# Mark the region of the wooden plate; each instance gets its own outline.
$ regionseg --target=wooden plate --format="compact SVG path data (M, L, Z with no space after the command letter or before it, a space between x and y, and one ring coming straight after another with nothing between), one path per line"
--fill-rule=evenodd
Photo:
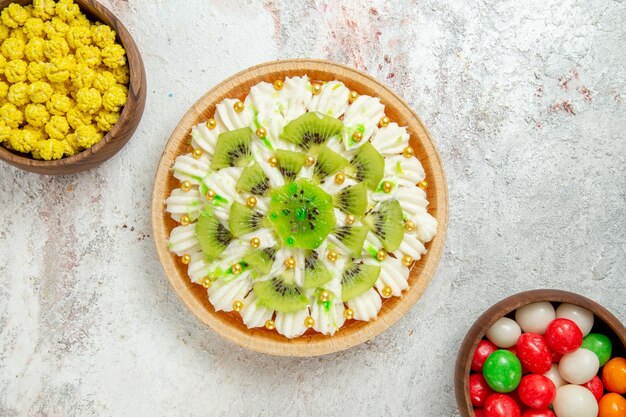
M64 175L84 171L99 165L113 156L129 141L138 126L142 116L146 99L146 76L143 62L137 46L130 34L120 20L110 11L95 0L74 0L80 7L81 12L87 15L90 20L104 23L112 27L117 33L117 40L125 48L129 70L129 80L127 101L116 124L112 128L102 139L92 147L73 156L51 161L37 160L26 154L11 151L0 145L0 158L10 164L24 170L47 175ZM0 0L0 11L11 3L17 3L21 5L31 4L33 0Z
M185 304L202 322L227 339L253 350L270 354L290 356L315 356L346 349L368 340L382 332L402 317L419 298L431 280L442 253L447 224L448 195L444 171L440 157L428 132L419 118L404 101L377 80L366 74L346 66L318 60L299 59L270 62L249 68L229 78L205 94L184 116L169 139L162 156L156 177L152 209L153 231L161 263L170 282ZM190 151L190 131L193 126L213 116L216 104L227 98L244 98L252 86L262 81L272 82L277 79L307 74L311 79L325 81L340 80L349 88L359 93L379 97L386 108L386 115L402 126L406 125L411 136L410 143L423 166L429 183L427 194L430 203L429 212L438 220L438 231L433 240L426 245L428 252L410 269L409 288L401 297L395 297L385 300L376 320L370 322L348 321L334 336L326 336L310 330L298 339L288 339L276 332L263 329L248 329L236 313L215 312L208 300L206 289L190 281L185 267L175 255L169 252L166 244L172 229L177 225L164 210L164 202L174 188L179 187L179 183L172 175L172 167L177 156Z
M499 319L505 316L509 316L519 307L532 303L546 301L554 303L568 303L580 306L592 312L595 316L592 332L604 334L611 339L613 346L613 356L626 356L626 328L616 317L601 305L583 296L573 293L559 290L547 289L540 289L523 292L513 295L495 304L479 317L464 338L457 357L455 375L455 391L457 403L461 416L466 417L475 417L469 393L469 379L473 354L478 344L487 330Z

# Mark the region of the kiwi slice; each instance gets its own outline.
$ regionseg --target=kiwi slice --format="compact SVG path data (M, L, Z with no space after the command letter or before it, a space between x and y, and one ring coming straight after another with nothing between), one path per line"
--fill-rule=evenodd
M251 139L252 131L248 126L240 129L224 132L219 134L215 148L215 151L211 165L211 169L216 170L227 167L242 166L247 165L251 156Z
M376 208L370 212L365 216L364 221L381 241L385 249L389 252L395 251L400 245L403 239L404 233L404 228L403 213L400 204L397 200L387 200L378 204Z
M238 237L255 231L262 227L264 215L263 214L243 204L236 202L231 205L229 220L229 226L233 235Z
M293 182L287 184L272 191L269 207L269 220L277 234L286 246L310 249L315 249L321 244L336 224L332 202L332 197L319 187L308 179L301 178Z
M330 149L327 145L321 145L314 169L313 178L320 182L324 182L324 179L329 176L334 174L348 165L349 161Z
M364 242L366 238L368 231L367 227L363 226L343 226L335 229L333 233L339 240L343 244L351 251L352 255L356 257L360 255L362 251Z
M293 181L304 165L306 159L306 155L302 153L288 150L278 149L276 152L276 156L279 162L279 168L285 179L289 181Z
M356 154L350 162L351 170L353 174L358 181L362 181L366 183L370 189L374 190L376 189L384 174L384 159L380 153L375 148L372 144L368 142L361 146L358 150Z
M317 251L312 251L305 257L305 271L304 288L307 289L319 287L331 280L332 276L323 262L319 260L319 255Z
M258 273L263 275L267 275L270 271L273 264L275 260L277 251L275 247L269 247L261 250L257 250L251 251L243 257L243 261L251 268Z
M237 182L235 187L237 192L242 193L249 193L257 195L262 195L269 189L270 185L269 179L259 164L256 162L253 164L245 168L242 172L241 176Z
M284 140L297 144L305 150L314 152L321 145L325 143L331 138L340 134L343 129L343 124L340 120L317 112L308 112L293 120L286 125L281 136Z
M295 284L293 274L289 274L285 273L265 281L258 282L253 286L253 290L258 298L258 303L266 308L281 312L289 313L297 311L307 307L309 302L302 290Z
M195 228L195 233L200 245L201 249L204 254L207 261L210 262L216 259L225 249L233 239L232 233L220 223L218 219L211 214L203 211L200 215Z
M355 185L343 188L333 197L334 206L345 212L357 216L361 216L365 213L367 206L367 188L366 183L362 182Z
M380 266L352 263L345 268L342 274L342 301L346 302L362 294L374 286L381 270Z

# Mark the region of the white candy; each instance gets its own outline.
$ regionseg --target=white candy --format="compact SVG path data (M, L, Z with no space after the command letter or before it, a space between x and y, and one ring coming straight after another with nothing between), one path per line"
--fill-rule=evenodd
M567 303L563 303L557 308L556 313L556 318L565 318L569 319L573 321L577 324L581 331L584 337L591 331L594 323L594 318L593 313L586 309L582 307L575 305Z
M552 381L557 389L567 384L567 383L563 378L559 372L559 370L558 365L553 363L550 370L543 374L546 377Z
M557 389L556 397L552 404L557 417L596 417L598 413L598 404L594 396L589 389L578 385L566 385Z
M521 307L516 310L515 319L523 331L535 333L542 335L544 334L549 323L554 320L556 316L554 308L550 302L536 302Z
M494 323L486 332L486 337L499 348L508 348L513 346L516 344L521 332L520 327L514 320L504 317Z
M565 355L561 359L559 365L559 373L567 382L574 384L583 384L589 381L598 373L599 367L599 360L596 354L588 349L581 348L573 352Z

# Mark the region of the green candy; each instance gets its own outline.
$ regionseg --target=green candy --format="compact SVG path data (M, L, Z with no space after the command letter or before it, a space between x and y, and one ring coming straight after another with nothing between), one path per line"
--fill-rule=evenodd
M487 359L484 364L483 370L483 374L488 384L494 391L502 393L507 393L515 390L518 386L522 377L522 369L520 361L514 354L507 350L500 349L493 352Z
M590 350L596 354L600 362L600 366L604 366L611 357L612 353L612 344L610 340L607 336L600 334L595 333L591 333L583 338L582 346L580 347Z

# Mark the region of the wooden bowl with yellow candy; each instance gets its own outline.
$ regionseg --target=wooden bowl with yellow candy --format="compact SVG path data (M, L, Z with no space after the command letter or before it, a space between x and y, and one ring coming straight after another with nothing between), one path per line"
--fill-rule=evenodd
M90 169L102 163L117 153L130 140L138 125L145 107L146 89L146 78L144 66L138 49L130 34L118 18L95 0L20 0L16 1L0 0L0 35L3 39L0 43L3 47L5 40L2 31L21 30L20 35L25 39L26 47L33 36L32 33L40 30L35 23L27 28L23 20L29 14L34 18L41 18L47 25L45 32L52 26L52 22L61 26L60 30L61 38L68 40L72 55L77 52L81 40L73 38L69 32L63 32L63 21L71 22L74 17L67 15L78 11L93 23L99 22L115 31L115 43L120 45L124 49L127 69L120 67L124 74L116 73L118 92L122 91L126 96L124 104L115 109L115 103L105 97L107 91L98 96L89 80L85 81L83 91L77 92L76 85L81 86L82 80L80 75L64 82L52 83L47 72L41 79L51 85L57 84L60 90L55 85L53 93L63 95L63 83L69 88L66 94L75 107L80 109L79 115L89 115L81 132L95 133L91 144L89 137L79 137L85 141L71 157L66 151L61 159L45 160L50 158L50 154L41 155L34 151L36 159L26 146L19 152L11 148L11 142L7 140L8 146L0 144L0 158L13 166L36 173L52 175L61 175L74 173ZM51 102L45 102L46 106L50 112L50 119L39 127L48 139L55 137L62 142L77 141L79 118L69 112L65 114L63 109L50 108ZM23 129L28 122L28 112L22 111L20 126L15 119L11 119L9 111L14 107L13 103L2 112L2 106L19 98L19 89L16 88L1 98L0 113L0 142L3 142L3 132L8 130L7 125L11 124L11 129ZM11 56L14 52L9 42L4 48L0 48L7 63L16 57ZM56 45L45 45L46 61L52 62ZM14 85L16 77L10 72L0 76L1 81ZM102 54L102 62L98 67L94 66L96 78L99 74L100 67L105 69L104 59L112 57ZM29 79L23 80L30 88L31 99L37 92L32 90L33 81ZM63 39L59 49L64 57L68 53ZM94 93L96 105L89 107L91 100L90 93ZM49 122L55 116L60 128L55 130L55 124ZM28 8L27 15L12 3ZM48 40L53 38L46 33L41 33L41 38ZM78 64L83 64L88 59L81 55ZM29 52L24 47L26 56L21 59L31 61L28 57ZM57 147L53 158L59 158L59 151ZM127 89L121 88L118 84L126 84ZM33 99L31 104L44 102ZM26 109L25 103L20 110ZM103 105L97 105L101 99ZM59 3L64 5L54 8ZM71 3L78 5L78 10ZM107 115L112 117L107 121Z

